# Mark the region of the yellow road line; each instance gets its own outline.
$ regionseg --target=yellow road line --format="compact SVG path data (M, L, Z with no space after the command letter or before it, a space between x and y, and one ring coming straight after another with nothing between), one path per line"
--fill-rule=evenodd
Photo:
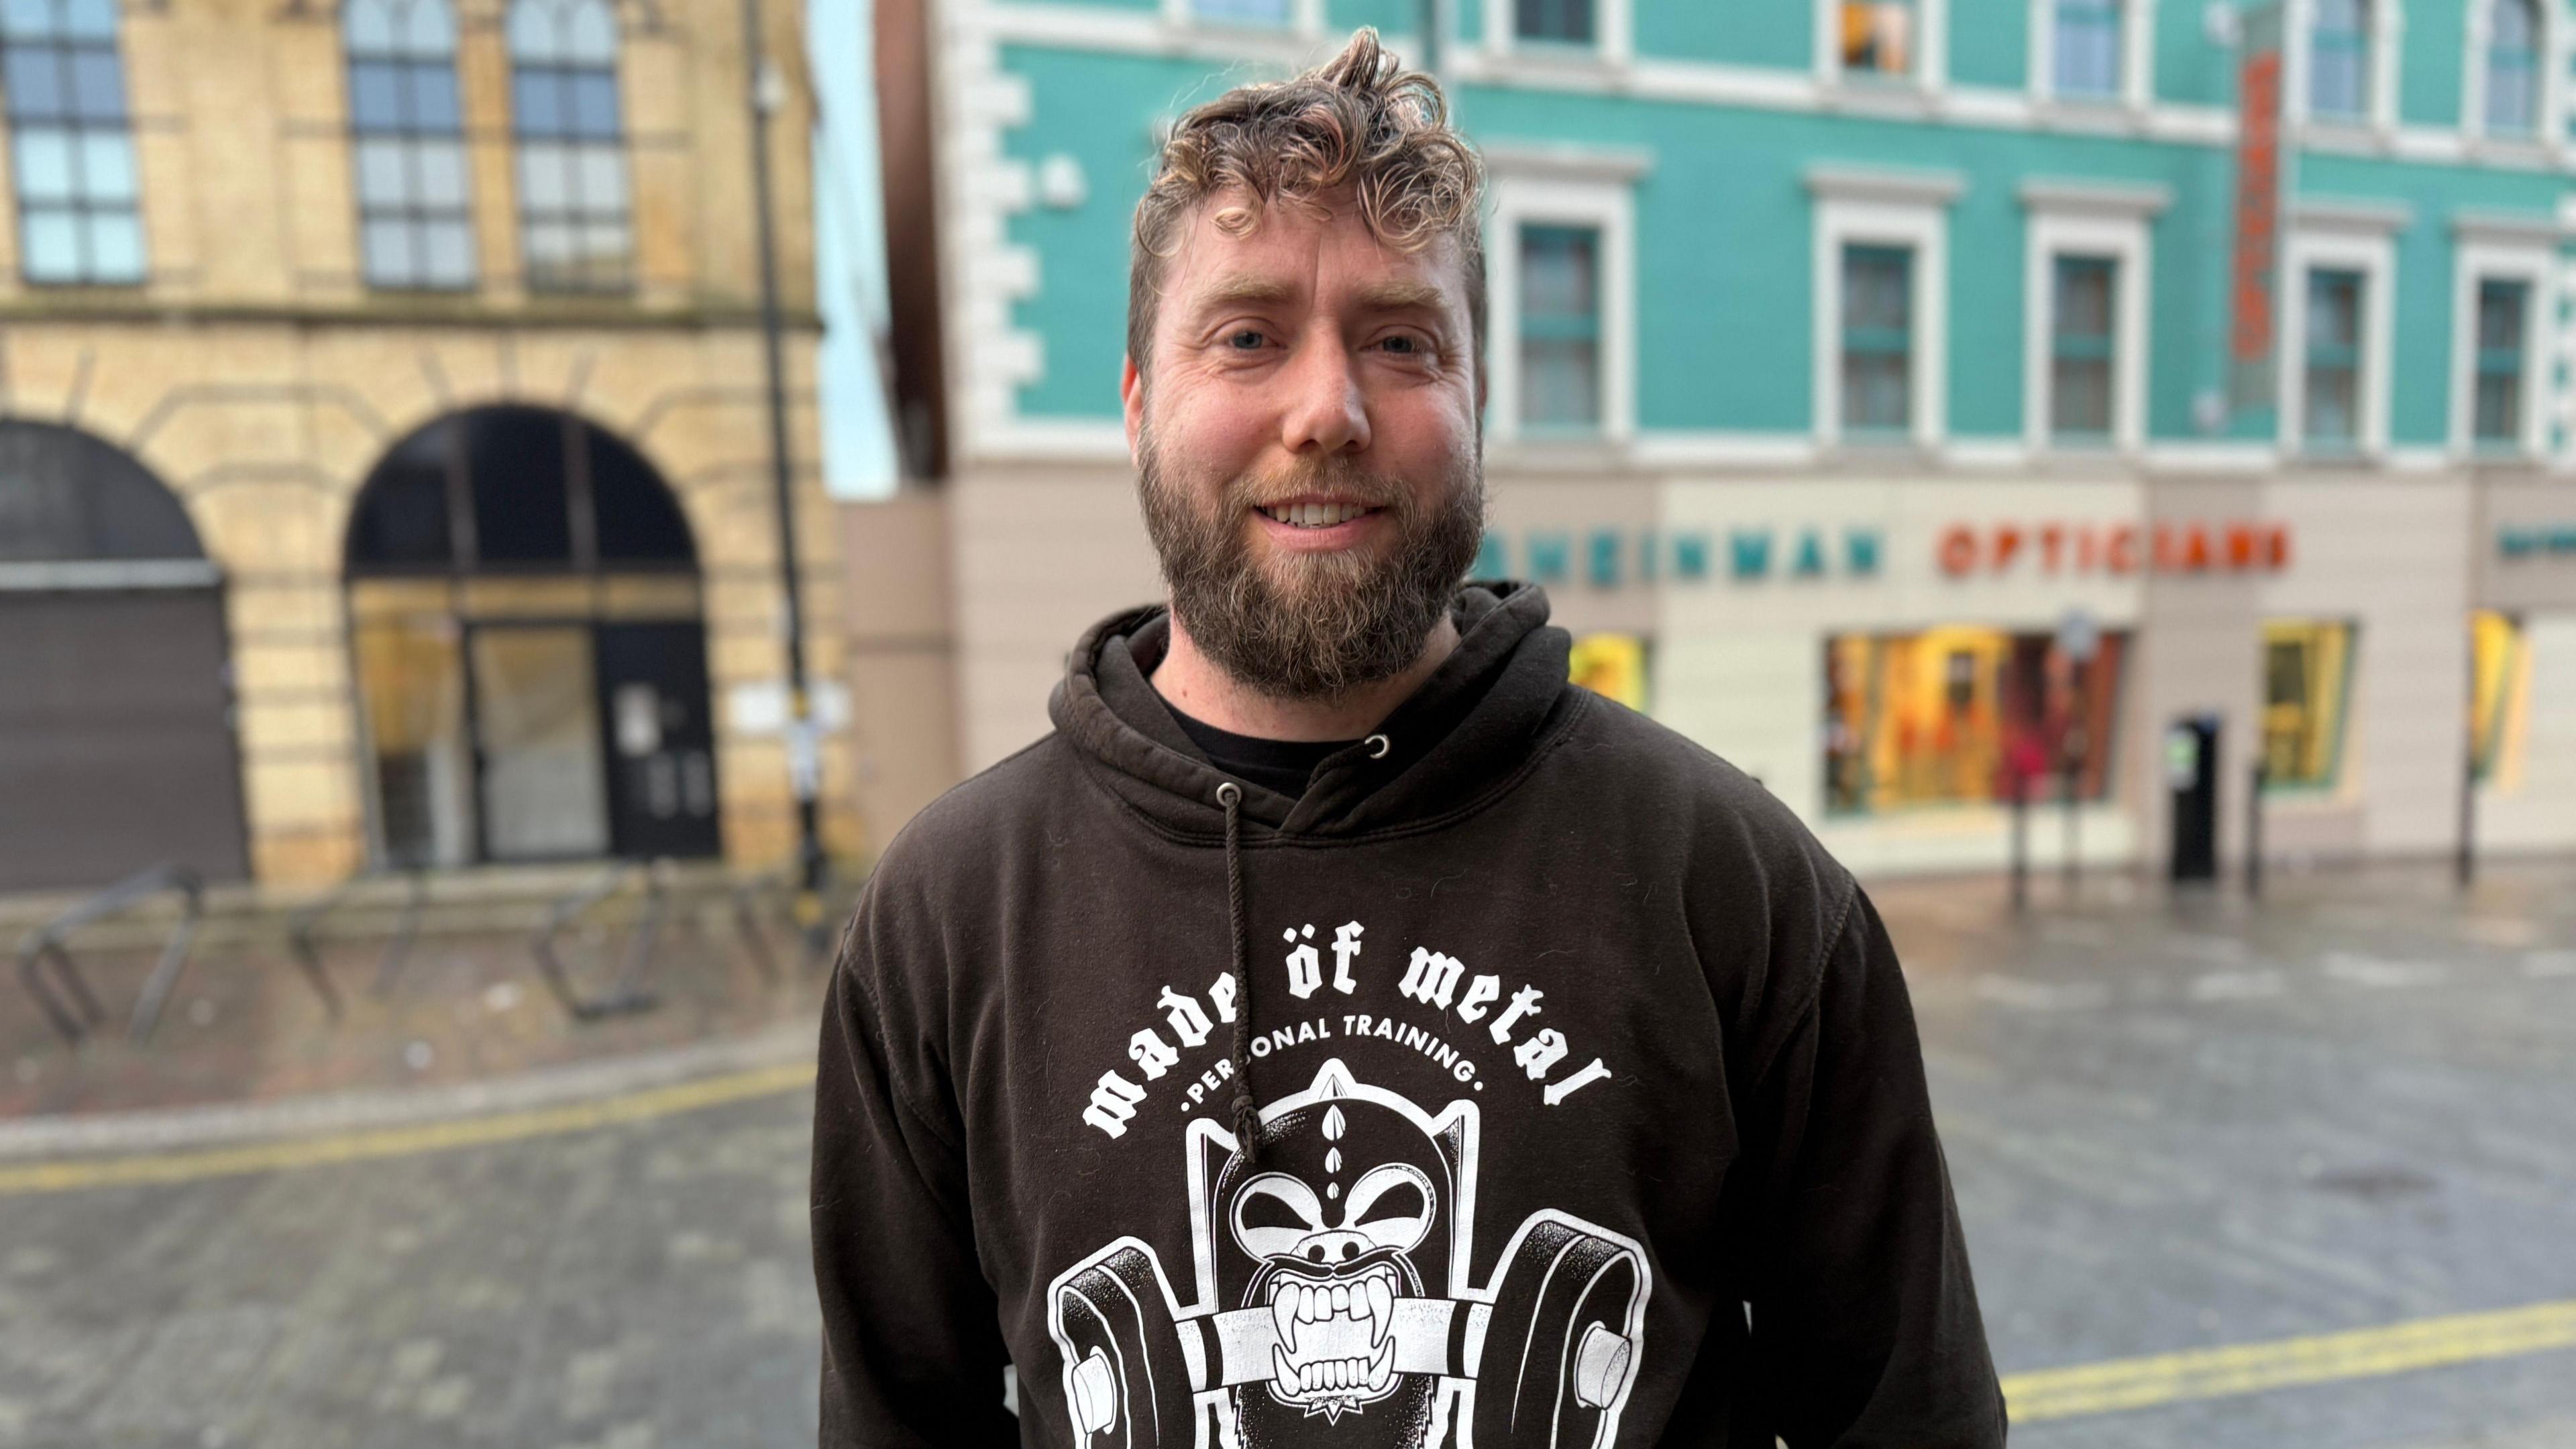
M134 1156L59 1160L0 1167L0 1197L128 1185L175 1183L205 1178L399 1156L602 1128L786 1092L811 1084L816 1068L809 1061L733 1073L572 1104L429 1123L357 1130L230 1147Z
M2295 1386L2353 1380L2576 1346L2576 1299L2507 1310L2443 1316L2366 1329L2172 1353L2007 1375L2002 1383L2013 1423L2023 1423L2090 1415Z

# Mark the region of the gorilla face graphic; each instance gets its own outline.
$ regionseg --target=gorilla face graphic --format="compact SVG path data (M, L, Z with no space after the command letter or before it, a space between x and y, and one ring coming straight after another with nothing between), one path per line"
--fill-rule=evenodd
M1450 1294L1461 1212L1458 1185L1472 1130L1472 1110L1464 1106L1427 1128L1415 1112L1363 1095L1336 1063L1320 1074L1312 1090L1268 1116L1261 1128L1258 1166L1247 1168L1240 1154L1225 1149L1209 1180L1207 1209L1218 1299L1237 1307L1267 1309L1278 1332L1270 1379L1234 1390L1238 1427L1246 1445L1280 1442L1283 1426L1319 1415L1338 1427L1347 1414L1363 1418L1336 1442L1414 1444L1428 1423L1438 1382L1394 1369L1396 1301Z
M1063 1270L1048 1287L1049 1331L1062 1358L1063 1404L1078 1443L1091 1447L1194 1444L1195 1449L1422 1449L1437 1438L1460 1449L1531 1443L1602 1449L1614 1442L1640 1352L1650 1277L1639 1241L1552 1207L1527 1212L1490 1263L1481 1287L1471 1281L1478 1194L1479 1114L1469 1098L1431 1112L1389 1089L1357 1081L1339 1059L1324 1061L1309 1087L1263 1107L1250 1162L1227 1122L1198 1117L1183 1129L1193 1296L1184 1304L1152 1245L1129 1232Z

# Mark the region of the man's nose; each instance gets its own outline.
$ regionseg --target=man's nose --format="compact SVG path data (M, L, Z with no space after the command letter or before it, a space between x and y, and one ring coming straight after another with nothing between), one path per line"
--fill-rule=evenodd
M1301 345L1281 381L1284 391L1283 446L1292 454L1362 451L1369 445L1370 425L1361 384L1348 349L1336 337Z

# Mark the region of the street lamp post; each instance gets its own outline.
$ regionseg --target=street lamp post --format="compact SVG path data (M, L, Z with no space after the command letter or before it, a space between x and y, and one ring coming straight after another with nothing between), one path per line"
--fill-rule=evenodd
M784 608L787 687L786 741L799 830L796 918L809 933L821 928L821 893L825 860L819 836L820 753L806 671L804 618L795 528L785 389L782 325L772 208L772 182L768 141L770 117L782 102L781 83L765 52L760 0L742 0L742 22L760 284L767 413Z

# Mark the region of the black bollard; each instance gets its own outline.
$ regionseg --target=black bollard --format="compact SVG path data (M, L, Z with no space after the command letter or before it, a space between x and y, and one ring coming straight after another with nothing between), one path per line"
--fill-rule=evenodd
M2028 779L2018 769L2008 771L2011 793L2011 816L2012 824L2010 878L2011 907L2018 915L2026 911L2028 891Z
M2259 899L2262 893L2263 873L2262 831L2264 802L2268 773L2265 760L2259 756L2252 765L2248 807L2245 868L2247 893L2250 898Z
M2079 764L2070 757L2063 765L2061 791L2063 807L2064 841L2063 880L2065 893L2071 899L2077 894L2080 881L2080 869Z
M2476 793L2478 785L2476 750L2473 740L2464 761L2459 816L2459 828L2455 866L2457 886L2464 891L2473 885L2475 873L2475 843Z

